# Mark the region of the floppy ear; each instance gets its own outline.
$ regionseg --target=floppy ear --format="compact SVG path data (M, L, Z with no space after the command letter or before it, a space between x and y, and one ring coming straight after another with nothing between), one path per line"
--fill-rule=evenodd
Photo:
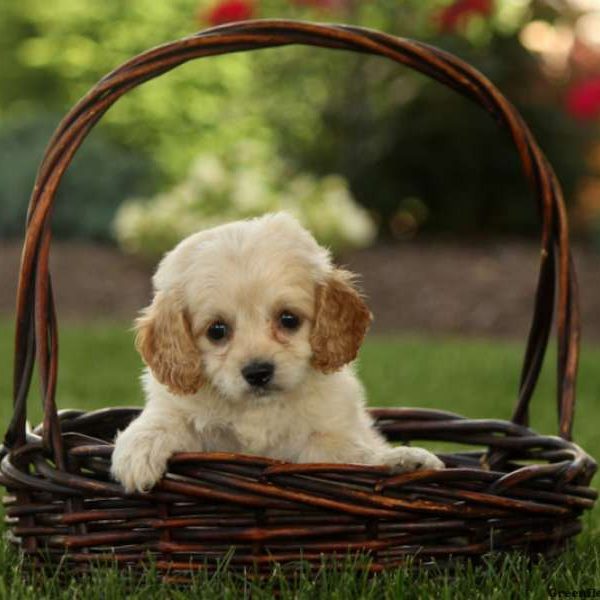
M330 277L323 283L318 285L316 295L316 318L310 338L311 347L313 351L312 364L315 368L325 373L336 371L346 364L356 358L359 349L372 319L372 315L358 292L352 285L352 274L346 271L336 269Z
M194 342L188 317L184 308L173 293L157 292L151 305L147 307L136 321L136 347L145 362L150 368L155 377L173 393L180 395L189 395L198 391L203 383L202 369L200 352Z

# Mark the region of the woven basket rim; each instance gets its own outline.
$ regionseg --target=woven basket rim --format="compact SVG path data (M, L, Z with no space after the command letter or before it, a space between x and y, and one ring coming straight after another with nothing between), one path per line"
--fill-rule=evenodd
M166 579L176 570L183 583L197 568L212 568L235 548L230 569L267 569L275 562L292 564L301 559L317 565L322 557L357 551L369 554L368 569L375 572L405 564L409 556L419 565L435 560L440 566L458 559L517 548L533 555L556 553L581 530L581 514L594 506L598 492L587 486L597 466L576 444L556 436L529 435L530 429L506 421L457 419L477 431L478 420L489 434L490 424L509 428L505 441L515 438L517 463L505 459L499 470L488 470L479 458L493 455L495 450L440 455L447 461L460 461L443 470L393 474L388 467L359 465L293 464L254 456L225 453L183 453L173 456L166 476L150 492L125 494L120 486L108 478L112 444L88 437L86 430L106 423L112 409L95 411L63 411L69 473L58 469L38 434L31 432L25 445L6 453L0 464L0 482L9 489L6 510L13 534L28 557L46 564L61 564L83 574L100 561L143 570L147 552ZM406 421L438 427L437 434L449 435L443 419L431 418L437 411L373 409L393 434L402 423L401 412L412 417ZM115 408L111 428L126 424L139 410ZM537 457L536 465L520 466L519 459ZM113 438L108 429L103 436Z

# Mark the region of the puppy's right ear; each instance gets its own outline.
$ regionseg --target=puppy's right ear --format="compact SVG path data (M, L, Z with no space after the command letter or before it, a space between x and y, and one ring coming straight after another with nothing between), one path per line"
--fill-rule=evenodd
M136 336L136 347L145 362L150 368L155 377L173 393L179 395L190 395L196 393L203 384L203 377L200 351L194 342L189 319L183 306L174 293L161 291L156 293L152 303L135 322Z

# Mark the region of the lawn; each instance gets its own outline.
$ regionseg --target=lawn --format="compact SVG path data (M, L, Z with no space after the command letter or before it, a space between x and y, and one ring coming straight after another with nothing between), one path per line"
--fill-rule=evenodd
M453 598L547 598L551 590L568 591L596 588L600 596L600 511L597 507L586 519L585 531L571 551L555 562L533 566L521 556L492 557L482 566L475 568L465 565L454 577L447 573L414 573L400 570L368 580L350 566L335 572L326 569L317 576L300 573L297 582L290 587L282 587L277 573L268 581L261 584L245 582L224 572L198 579L192 594L156 583L150 572L144 581L130 582L114 571L99 573L86 581L58 584L54 579L42 579L34 585L23 582L19 574L18 557L4 545L0 545L0 599L53 597L78 598L119 598L212 597L216 598L269 597L278 585L281 597L288 598ZM365 344L360 361L360 371L372 405L419 406L446 409L469 416L508 418L512 410L523 347L513 342L395 337L374 337ZM132 336L126 325L96 323L84 326L71 325L61 328L58 402L61 408L72 407L90 409L107 406L140 404L142 400L137 379L141 364L132 346ZM575 440L594 456L600 457L600 349L585 347L582 355ZM533 404L532 426L545 433L556 433L553 363L555 354L551 351ZM9 322L0 321L0 424L4 427L10 415L10 374L12 331ZM37 422L41 415L39 400L31 398L31 420Z

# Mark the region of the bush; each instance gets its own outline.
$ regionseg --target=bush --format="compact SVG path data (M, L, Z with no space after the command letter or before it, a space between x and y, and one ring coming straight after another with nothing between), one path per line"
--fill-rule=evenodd
M392 118L385 130L394 138L369 160L357 165L349 176L357 199L377 212L386 226L382 233L402 235L404 222L408 220L408 232L413 221L416 229L433 232L452 232L456 234L492 233L535 234L539 231L539 217L534 196L524 177L521 164L512 140L489 117L461 98L433 84ZM587 171L583 160L587 133L565 115L548 107L540 106L534 110L524 105L521 112L560 178L567 203L572 204L578 181Z
M418 231L469 234L492 233L537 234L539 227L535 201L523 175L517 153L508 135L480 108L436 82L430 81L377 58L359 57L352 72L344 72L345 81L337 82L329 104L320 114L321 121L313 128L320 133L306 138L290 135L283 140L282 150L304 168L318 173L335 170L349 179L355 199L377 216L382 236L409 236ZM590 170L584 159L587 146L598 130L587 123L580 123L565 111L556 99L556 89L540 72L535 60L520 44L517 37L496 34L484 47L471 46L463 40L441 38L434 41L465 59L486 74L519 109L556 171L564 190L566 202L572 206L579 182ZM282 74L275 68L272 78Z
M84 144L66 173L57 194L53 218L53 233L60 238L84 237L99 240L108 240L111 235L111 223L118 205L129 195L147 191L152 168L148 161L109 142L96 132ZM35 175L45 147L59 119L52 116L42 116L9 123L0 129L0 233L0 237L21 235L24 229L28 200L34 183Z
M304 173L294 173L289 166L278 160L269 145L252 142L240 142L223 155L207 154L198 158L184 181L168 191L147 199L131 199L120 208L115 221L116 236L125 250L154 259L186 236L196 231L232 220L260 215L270 211L285 210L293 214L313 232L318 240L335 250L364 246L374 239L375 227L368 213L355 203L343 178L333 175L318 178Z

